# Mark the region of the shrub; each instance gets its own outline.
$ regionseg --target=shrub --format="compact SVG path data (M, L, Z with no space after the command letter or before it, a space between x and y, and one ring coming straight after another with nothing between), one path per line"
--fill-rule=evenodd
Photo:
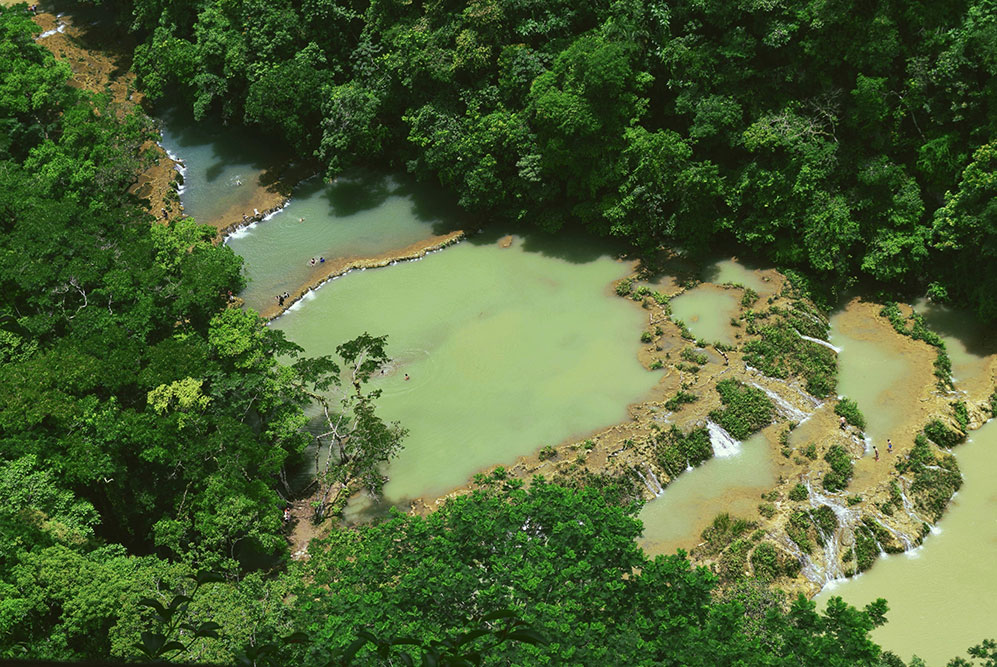
M790 500L797 501L802 501L807 499L809 495L807 488L801 483L797 483L789 493L788 496Z
M683 404L692 403L698 400L698 395L681 390L664 404L669 411L679 411Z
M834 413L845 418L848 423L861 429L865 428L866 424L864 417L858 407L857 402L847 398L841 398L835 406Z
M790 518L785 527L786 533L800 548L805 553L812 553L814 546L807 533L810 521L806 513L802 512L796 512Z
M544 461L555 458L557 455L557 450L552 445L547 445L540 450L538 454L538 460Z
M757 526L755 523L741 518L732 517L729 513L721 513L715 517L712 523L700 534L704 542L693 550L698 555L705 556L718 553L724 549L736 539Z
M751 307L758 299L759 295L753 289L745 287L744 292L741 299L741 306L745 308Z
M910 488L916 506L927 512L934 520L940 518L953 494L961 487L962 479L957 462L953 456L947 455L936 457L926 437L921 433L915 439L915 444L906 460L899 460L895 466L899 474L912 473L914 478Z
M673 320L673 323L679 328L681 337L686 340L695 340L695 338L689 330L685 323L681 320Z
M771 518L776 514L776 510L775 506L771 503L763 503L758 506L759 513L766 518Z
M804 455L811 460L816 460L818 455L817 448L815 443L809 443L803 450Z
M683 359L699 365L705 365L708 361L708 356L704 353L695 351L692 347L687 347L682 350L680 357Z
M653 334L649 331L643 331L641 334L640 339L642 343L651 343L653 340Z
M854 548L857 571L862 572L868 569L875 561L879 557L880 550L875 537L871 530L864 525L858 527L855 531L855 544Z
M615 290L617 295L623 297L627 296L631 293L634 283L634 278L625 278L617 283Z
M822 484L825 489L832 492L839 491L845 488L849 483L853 473L853 464L846 450L840 445L835 444L831 446L825 454L824 459L830 464L831 470L824 475Z
M760 580L766 582L770 582L779 576L783 572L777 549L769 542L763 542L756 547L750 556L750 560L754 574Z
M716 389L724 406L723 410L713 410L709 416L737 439L744 439L770 423L774 409L771 401L762 390L748 386L734 379L726 379L716 384Z
M679 475L689 467L695 467L714 456L708 430L704 427L693 429L684 434L677 426L672 425L669 430L660 432L655 438L656 447L655 452L659 465L673 478Z
M968 429L969 421L968 409L966 403L963 401L957 401L952 404L954 417L956 421L964 432Z
M782 379L794 375L802 377L806 380L807 391L813 395L822 398L830 394L836 385L837 362L833 351L825 347L801 338L793 326L783 319L773 324L762 327L758 331L759 339L748 341L743 348L745 362L768 376Z
M964 433L952 429L940 420L936 419L928 423L923 430L927 437L940 446L945 448L949 448L964 441L966 437Z
M652 370L656 370L661 369L665 366L661 359L655 359L650 363L649 368Z
M814 525L817 527L819 534L822 538L833 534L837 527L837 517L831 507L827 505L821 505L810 512L810 517Z
M719 561L717 569L717 573L722 582L728 584L733 583L743 578L748 558L748 554L751 549L752 545L750 541L745 539L738 539L725 549Z

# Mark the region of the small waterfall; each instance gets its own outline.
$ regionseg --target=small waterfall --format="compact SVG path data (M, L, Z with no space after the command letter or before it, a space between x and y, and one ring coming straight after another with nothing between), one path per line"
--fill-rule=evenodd
M822 505L829 506L834 513L838 524L829 536L818 526L814 526L824 539L824 550L825 568L820 572L821 580L816 582L823 586L837 580L843 579L845 576L840 564L839 552L841 547L840 537L843 530L851 530L853 525L859 522L860 513L852 509L839 497L827 494L813 487L808 477L804 483L808 491L808 497L811 505L815 510Z
M804 576L809 580L821 586L826 583L825 578L823 573L812 560L809 555L803 552L796 543L783 533L781 543L797 560L803 564L801 570Z
M656 497L660 496L664 492L664 488L655 474L652 468L648 465L647 472L647 477L639 468L635 468L636 472L650 492Z
M762 390L775 404L780 412L785 416L791 420L799 423L811 416L811 413L806 412L795 407L778 394L755 382L750 382L751 386Z
M798 336L802 339L811 342L821 345L835 352L836 354L841 352L841 348L832 344L829 342L821 339L815 338L801 334L797 331Z
M741 443L720 426L711 420L707 420L706 426L708 431L712 448L715 456L719 458L723 458L735 456L739 454L741 450Z
M60 20L64 14L60 13L56 15L56 27L52 29L43 32L36 37L36 41L46 38L58 33L63 33L68 25Z
M180 175L183 181L178 185L177 192L180 196L183 194L186 188L186 180L187 168L183 160L177 155L161 144L159 144L168 157L174 164L174 168Z
M934 527L931 522L924 519L919 516L916 511L913 504L908 497L903 484L903 478L898 479L898 485L903 506L909 517L921 524L927 524L930 529Z
M823 401L799 388L795 383L785 383L785 386L795 391L803 400L812 405L815 410L823 405Z

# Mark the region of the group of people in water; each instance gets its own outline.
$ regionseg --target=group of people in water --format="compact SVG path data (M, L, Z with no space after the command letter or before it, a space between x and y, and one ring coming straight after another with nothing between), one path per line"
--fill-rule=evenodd
M312 257L310 260L310 264L313 265L317 264L325 263L324 255L316 259L316 258Z

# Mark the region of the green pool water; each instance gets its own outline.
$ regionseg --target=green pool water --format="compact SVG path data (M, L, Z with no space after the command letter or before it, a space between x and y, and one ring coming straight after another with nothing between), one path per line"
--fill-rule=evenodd
M702 285L686 292L671 300L672 318L683 321L694 336L709 343L718 342L730 345L734 343L729 320L738 313L738 301L741 296L741 290L729 290L708 285Z
M660 496L648 502L637 517L644 522L644 534L639 544L650 554L674 553L677 548L691 549L700 541L699 534L717 514L728 512L735 516L751 516L755 514L760 494L769 491L776 482L776 473L769 442L760 432L741 443L735 456L714 457L695 469L686 471L664 489Z
M378 174L364 174L351 177L341 177L328 184L315 177L300 185L284 209L249 227L238 230L227 239L228 245L245 260L245 270L249 283L242 295L248 307L260 310L271 304L275 295L287 291L293 293L318 269L309 260L322 257L328 259L375 255L404 248L433 235L453 231L459 218L455 205L437 189L421 185L408 178Z
M903 417L902 401L909 392L905 382L911 370L907 360L895 353L886 343L875 339L879 331L871 322L867 325L854 325L846 331L841 325L842 316L839 312L830 318L830 342L841 349L838 354L838 378L837 393L856 401L866 421L865 433L876 445L882 445Z
M389 350L395 360L390 373L371 382L384 393L378 402L380 414L411 429L403 451L388 467L387 501L397 504L422 495L439 494L468 481L474 473L495 464L512 464L516 457L623 420L627 405L644 397L659 377L643 369L635 359L645 314L631 302L612 295L610 282L626 274L628 268L589 244L565 239L549 242L516 238L511 248L468 241L418 260L380 269L352 273L329 283L273 323L312 355L332 354L336 345L365 331L389 335Z
M243 128L227 128L211 122L198 122L175 111L164 110L159 113L162 145L172 158L182 160L184 181L180 192L185 214L205 223L212 222L230 210L250 208L255 185L265 181L265 167L279 161L287 151L275 142L262 138Z

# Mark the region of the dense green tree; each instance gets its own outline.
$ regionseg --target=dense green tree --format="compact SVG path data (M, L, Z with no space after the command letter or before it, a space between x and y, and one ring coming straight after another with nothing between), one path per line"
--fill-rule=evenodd
M862 612L833 599L825 614L801 597L783 614L778 603L748 624L744 600L736 595L720 603L713 598L715 578L705 570L691 567L683 554L649 560L633 543L641 528L629 509L611 505L594 489L568 490L536 479L528 490L517 483L505 483L501 471L471 494L454 499L426 518L396 514L383 524L335 534L312 547L305 569L307 583L300 597L300 623L312 639L298 659L307 664L319 664L351 644L361 630L370 629L380 638L411 637L419 641L439 640L472 627L490 612L510 608L549 644L504 646L489 656L488 663L664 664L875 665L880 651L866 634L883 620L886 605L880 600ZM357 657L364 662L374 659L369 645Z

